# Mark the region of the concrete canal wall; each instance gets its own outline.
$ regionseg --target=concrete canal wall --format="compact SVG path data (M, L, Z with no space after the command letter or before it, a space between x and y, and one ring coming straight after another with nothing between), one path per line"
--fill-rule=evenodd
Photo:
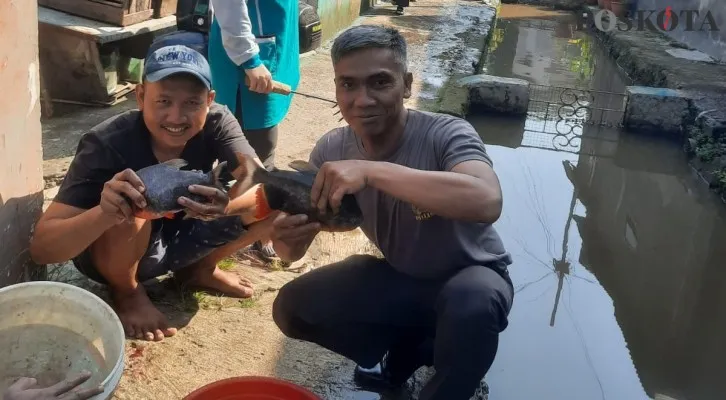
M659 12L670 6L679 19L673 30L663 32L673 38L707 54L716 59L726 60L726 3L722 0L681 0L677 1L667 0L638 0L637 8L646 12L655 10ZM686 21L687 16L686 11L691 11L694 17L692 26L689 27ZM655 16L650 18L654 20ZM710 15L709 19L706 14Z

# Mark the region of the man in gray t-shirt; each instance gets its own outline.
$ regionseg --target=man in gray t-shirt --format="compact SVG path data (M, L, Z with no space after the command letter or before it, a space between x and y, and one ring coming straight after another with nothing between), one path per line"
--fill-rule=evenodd
M379 247L385 258L359 254L308 273L283 286L274 304L273 317L285 335L318 344L358 362L355 378L363 385L401 386L421 365L435 365L436 373L423 389L419 399L467 400L474 394L497 354L498 335L506 328L514 294L507 269L512 260L492 224L500 217L503 195L481 138L467 121L452 116L406 109L402 100L410 95L412 76L406 70L406 48L404 39L393 28L365 25L350 28L336 39L331 52L336 75L336 95L341 111L349 126L330 131L318 141L309 158L319 170L312 192L312 201L321 209L338 207L343 194L354 194L363 212L363 232ZM305 216L280 215L274 223L273 243L280 257L290 260L300 259L321 227L305 221Z

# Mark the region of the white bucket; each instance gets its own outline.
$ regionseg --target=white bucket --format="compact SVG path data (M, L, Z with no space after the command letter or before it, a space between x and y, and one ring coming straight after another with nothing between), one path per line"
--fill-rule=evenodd
M125 335L121 323L113 309L100 298L88 291L65 283L44 281L16 284L0 289L0 395L15 380L21 376L35 377L40 385L51 385L70 375L75 376L83 370L89 370L93 375L82 387L104 386L104 393L94 396L92 400L105 400L111 397L119 382L124 366Z

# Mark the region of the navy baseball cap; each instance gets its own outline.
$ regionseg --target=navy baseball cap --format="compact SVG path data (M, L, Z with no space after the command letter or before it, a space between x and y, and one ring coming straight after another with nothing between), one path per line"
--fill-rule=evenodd
M153 51L146 59L144 69L144 76L145 80L152 82L158 81L177 73L186 73L191 74L201 80L208 89L211 89L212 82L210 66L204 56L197 51L189 47L182 45L172 45L159 48Z

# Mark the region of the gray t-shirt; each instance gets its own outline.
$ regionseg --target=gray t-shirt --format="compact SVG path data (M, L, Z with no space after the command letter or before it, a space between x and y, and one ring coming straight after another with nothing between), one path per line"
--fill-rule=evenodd
M408 203L392 197L371 187L367 187L355 195L365 218L361 228L368 238L376 244L390 264L399 271L420 278L440 278L466 267L474 265L493 265L497 270L512 263L510 254L506 252L499 236L491 224L460 221L440 217L418 209ZM492 165L492 161L486 152L484 144L472 126L465 120L448 115L409 110L401 147L385 161L421 170L438 171L449 171L456 165L467 160L479 160ZM349 126L332 130L319 139L310 156L310 163L320 168L323 162L353 159L367 160L362 150L362 144Z

